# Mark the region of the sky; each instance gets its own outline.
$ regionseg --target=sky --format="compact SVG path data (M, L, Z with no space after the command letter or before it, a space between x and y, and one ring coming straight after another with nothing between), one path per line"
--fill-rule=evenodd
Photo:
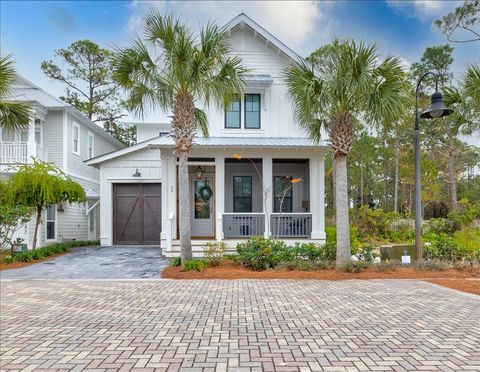
M402 58L406 66L418 60L427 46L446 44L446 39L442 34L432 29L432 20L446 14L464 2L460 1L383 0L369 1L276 1L141 1L137 0L119 1L17 1L1 0L0 5L0 55L12 54L18 72L55 96L62 95L62 86L49 80L41 71L40 65L43 60L55 60L53 50L66 47L72 42L81 39L90 39L103 47L126 46L141 30L142 18L153 6L164 12L172 13L184 19L195 31L211 19L222 26L241 12L245 13L302 56L306 56L319 47L329 42L333 36L354 38L378 44L382 55L396 55ZM466 63L480 60L480 49L477 43L455 44L453 71L460 77Z

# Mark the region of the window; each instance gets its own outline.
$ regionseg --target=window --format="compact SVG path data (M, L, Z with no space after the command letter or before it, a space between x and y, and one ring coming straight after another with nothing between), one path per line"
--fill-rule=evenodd
M20 134L20 142L28 142L29 136L29 132L27 131L21 131Z
M89 214L89 230L92 234L94 232L95 228L95 209L92 209Z
M240 95L234 95L225 112L225 128L241 128L241 106Z
M233 194L234 198L233 203L233 209L235 213L248 213L252 212L252 176L233 176Z
M55 232L56 216L56 206L57 205L53 204L47 207L46 214L46 240L54 240L56 236Z
M280 210L280 205L282 204L282 213L291 213L293 208L292 207L293 197L292 188L293 184L291 182L293 177L289 176L274 176L274 212L279 214ZM282 203L283 198L283 205Z
M78 155L80 154L80 145L79 141L80 135L80 128L77 123L73 123L72 143L72 152Z
M244 120L246 129L260 129L260 94L245 94L245 116Z
M39 128L35 128L35 141L37 144L41 144L41 129Z
M87 152L88 156L89 159L94 157L94 138L92 133L88 132Z
M195 180L194 183L195 192L194 199L194 219L210 219L210 201L205 201L201 196L202 191L204 187L209 185L203 180Z

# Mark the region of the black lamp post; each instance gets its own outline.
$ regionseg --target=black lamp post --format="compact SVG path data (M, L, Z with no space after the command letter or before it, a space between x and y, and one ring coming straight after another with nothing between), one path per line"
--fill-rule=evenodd
M432 72L427 72L418 81L416 89L416 101L415 124L415 138L414 142L415 160L415 243L417 259L422 259L422 214L421 191L421 176L420 153L420 143L419 118L430 119L438 118L447 116L453 113L453 110L446 107L443 102L442 95L438 90L438 76ZM419 92L419 88L422 81L427 75L432 75L435 79L435 91L431 97L431 104L426 111L419 115L418 106Z

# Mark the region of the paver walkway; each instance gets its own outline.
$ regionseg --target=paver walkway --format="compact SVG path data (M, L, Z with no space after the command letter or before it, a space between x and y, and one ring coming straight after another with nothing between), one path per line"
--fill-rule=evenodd
M344 371L370 370L385 371L421 370L438 371L480 370L480 297L417 281L384 280L339 282L274 280L199 281L144 280L77 281L1 281L1 332L0 361L2 370L34 370L41 371L72 370L112 371L119 370L252 371L300 371L319 370Z
M148 278L160 278L160 273L168 264L168 259L161 258L161 251L159 247L126 246L115 246L113 247L97 247L75 248L73 252L18 269L0 271L0 279L125 279Z

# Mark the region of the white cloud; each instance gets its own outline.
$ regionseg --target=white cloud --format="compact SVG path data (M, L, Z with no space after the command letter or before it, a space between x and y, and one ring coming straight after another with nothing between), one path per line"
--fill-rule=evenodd
M455 0L385 0L390 7L399 11L410 17L416 18L424 22L431 21L432 19L446 14L456 7L462 4Z
M138 32L141 28L142 17L147 13L150 6L154 6L163 11L171 12L183 19L195 29L211 20L223 25L242 12L249 16L293 49L301 53L308 50L307 46L313 38L317 43L329 41L331 20L327 18L320 8L322 3L311 1L205 1L176 2L174 1L148 2L134 0L128 6L131 11L131 15L126 28L131 32Z

